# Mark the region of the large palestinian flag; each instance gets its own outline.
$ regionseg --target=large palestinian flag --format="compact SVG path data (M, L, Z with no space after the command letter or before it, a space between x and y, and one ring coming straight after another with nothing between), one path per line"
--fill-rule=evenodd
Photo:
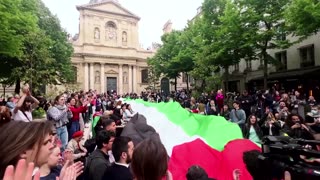
M233 180L233 173L236 169L240 170L240 180L251 180L252 178L246 169L242 159L243 152L250 150L260 150L260 147L248 140L243 139L241 131L238 125L227 121L223 117L217 116L208 116L192 113L184 109L177 102L161 103L151 103L140 100L125 100L125 102L130 104L133 110L146 117L147 124L151 126L159 133L161 140L170 156L169 169L173 175L174 180L179 180L186 179L185 176L189 167L193 165L198 165L205 169L210 178L222 180Z

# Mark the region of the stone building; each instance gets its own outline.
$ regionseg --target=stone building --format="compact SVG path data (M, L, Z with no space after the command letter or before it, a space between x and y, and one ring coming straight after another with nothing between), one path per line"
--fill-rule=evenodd
M283 89L287 91L295 90L299 89L305 95L313 95L320 99L320 83L319 79L320 71L320 33L318 33L308 37L308 38L299 43L295 44L287 49L276 49L268 50L269 54L278 61L278 66L269 65L268 72L268 83L269 87L275 86L279 89ZM235 65L228 70L231 75L229 83L229 91L242 91L246 89L250 91L258 90L263 88L263 62L259 60L253 61L249 61L241 60L240 63ZM296 37L287 36L287 37L291 42Z
M115 0L91 0L88 4L76 6L80 14L79 21L79 33L73 40L74 53L72 58L72 62L77 72L77 83L80 84L80 88L85 90L94 89L99 92L116 91L120 94L132 92L141 93L148 85L148 81L147 58L153 56L154 51L142 49L139 42L138 25L140 18L122 6Z

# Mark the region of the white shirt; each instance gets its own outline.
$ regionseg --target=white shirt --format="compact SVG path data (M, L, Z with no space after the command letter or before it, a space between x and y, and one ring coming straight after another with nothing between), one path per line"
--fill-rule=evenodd
M17 113L13 113L13 119L16 121L30 122L34 119L32 119L32 115L31 111L25 111L26 116L24 115L22 111L18 110Z
M124 164L115 162L115 164L126 167L127 168L129 168L129 164Z
M272 132L272 125L269 125L269 135L273 136L271 135L273 135Z
M123 120L127 121L131 121L130 120L135 114L132 110L132 114L127 108L123 113Z
M36 176L34 175L41 169L37 167L35 167L33 171L33 172L32 176Z
M110 163L116 162L115 161L115 159L113 155L111 150L107 152L109 156L109 159Z
M106 153L109 155L109 159L110 163L116 162L115 161L115 159L113 155L111 150L110 150ZM96 145L95 149L96 151L97 147Z

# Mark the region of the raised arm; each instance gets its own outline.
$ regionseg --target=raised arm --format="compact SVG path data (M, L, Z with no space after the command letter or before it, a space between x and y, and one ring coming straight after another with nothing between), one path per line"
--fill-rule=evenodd
M16 106L13 112L16 113L17 113L19 109L23 104L23 102L26 100L24 99L28 96L24 93L23 94L18 101Z
M40 102L34 97L31 95L30 96L32 99L35 105L39 105Z

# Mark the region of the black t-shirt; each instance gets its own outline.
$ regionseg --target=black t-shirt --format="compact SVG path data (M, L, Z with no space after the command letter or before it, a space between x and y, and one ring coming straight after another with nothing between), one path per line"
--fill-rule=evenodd
M310 116L311 115L306 115L305 122L308 123L314 123L315 122L314 117Z

